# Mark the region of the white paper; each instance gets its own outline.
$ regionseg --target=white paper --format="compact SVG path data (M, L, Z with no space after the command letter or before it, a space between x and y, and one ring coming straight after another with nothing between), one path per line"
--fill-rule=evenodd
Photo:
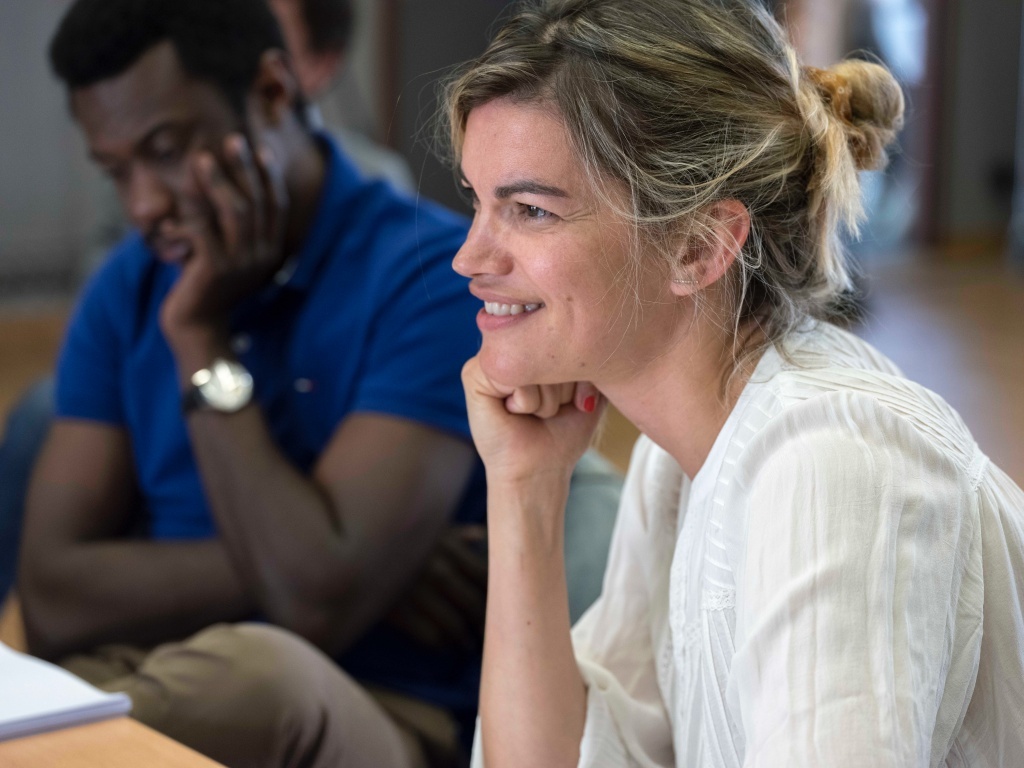
M100 690L67 671L53 664L13 650L0 642L0 740L9 739L127 714L131 708L130 698L125 693L108 693Z

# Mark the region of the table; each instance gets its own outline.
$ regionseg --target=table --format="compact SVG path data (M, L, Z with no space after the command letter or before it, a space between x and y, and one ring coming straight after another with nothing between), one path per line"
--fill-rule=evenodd
M128 717L119 717L95 723L73 727L31 736L0 742L0 765L4 768L39 768L43 766L59 766L63 768L189 768L224 768L220 764Z

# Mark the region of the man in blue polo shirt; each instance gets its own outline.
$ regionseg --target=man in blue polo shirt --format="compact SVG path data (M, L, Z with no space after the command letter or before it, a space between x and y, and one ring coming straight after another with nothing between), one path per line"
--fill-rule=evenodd
M452 214L362 179L329 138L308 131L296 82L273 17L262 2L242 0L78 0L63 19L50 51L93 159L111 175L135 229L88 285L70 326L58 368L57 417L34 474L25 528L19 584L30 648L105 688L129 691L137 718L229 765L419 766L452 762L457 726L474 715L479 648L425 645L424 616L438 627L458 625L473 600L456 571L472 576L477 563L443 537L453 522L480 521L483 506L458 373L477 345L474 301L449 262L465 236L465 223Z

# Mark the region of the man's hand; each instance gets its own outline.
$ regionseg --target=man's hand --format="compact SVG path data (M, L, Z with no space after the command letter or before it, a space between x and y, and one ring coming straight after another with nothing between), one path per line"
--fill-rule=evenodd
M481 647L483 636L487 585L486 528L481 525L453 526L444 534L413 586L400 600L387 617L387 622L426 646L435 649L472 649Z
M161 328L176 351L198 335L206 337L225 331L229 312L239 301L262 287L281 266L284 259L282 247L288 208L287 194L281 170L265 148L255 152L242 134L231 134L224 141L224 160L220 163L212 152L202 152L195 157L191 170L204 202L199 212L182 222L180 232L170 233L190 241L191 252L184 262L181 276L165 300L160 313Z

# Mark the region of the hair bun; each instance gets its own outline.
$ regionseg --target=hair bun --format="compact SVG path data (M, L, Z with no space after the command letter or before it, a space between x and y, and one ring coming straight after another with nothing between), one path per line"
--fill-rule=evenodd
M903 124L904 98L900 86L887 68L878 64L861 60L847 59L826 70L805 66L804 72L837 119L845 124L849 146L858 170L878 169L885 166L887 159L886 149L892 143Z

